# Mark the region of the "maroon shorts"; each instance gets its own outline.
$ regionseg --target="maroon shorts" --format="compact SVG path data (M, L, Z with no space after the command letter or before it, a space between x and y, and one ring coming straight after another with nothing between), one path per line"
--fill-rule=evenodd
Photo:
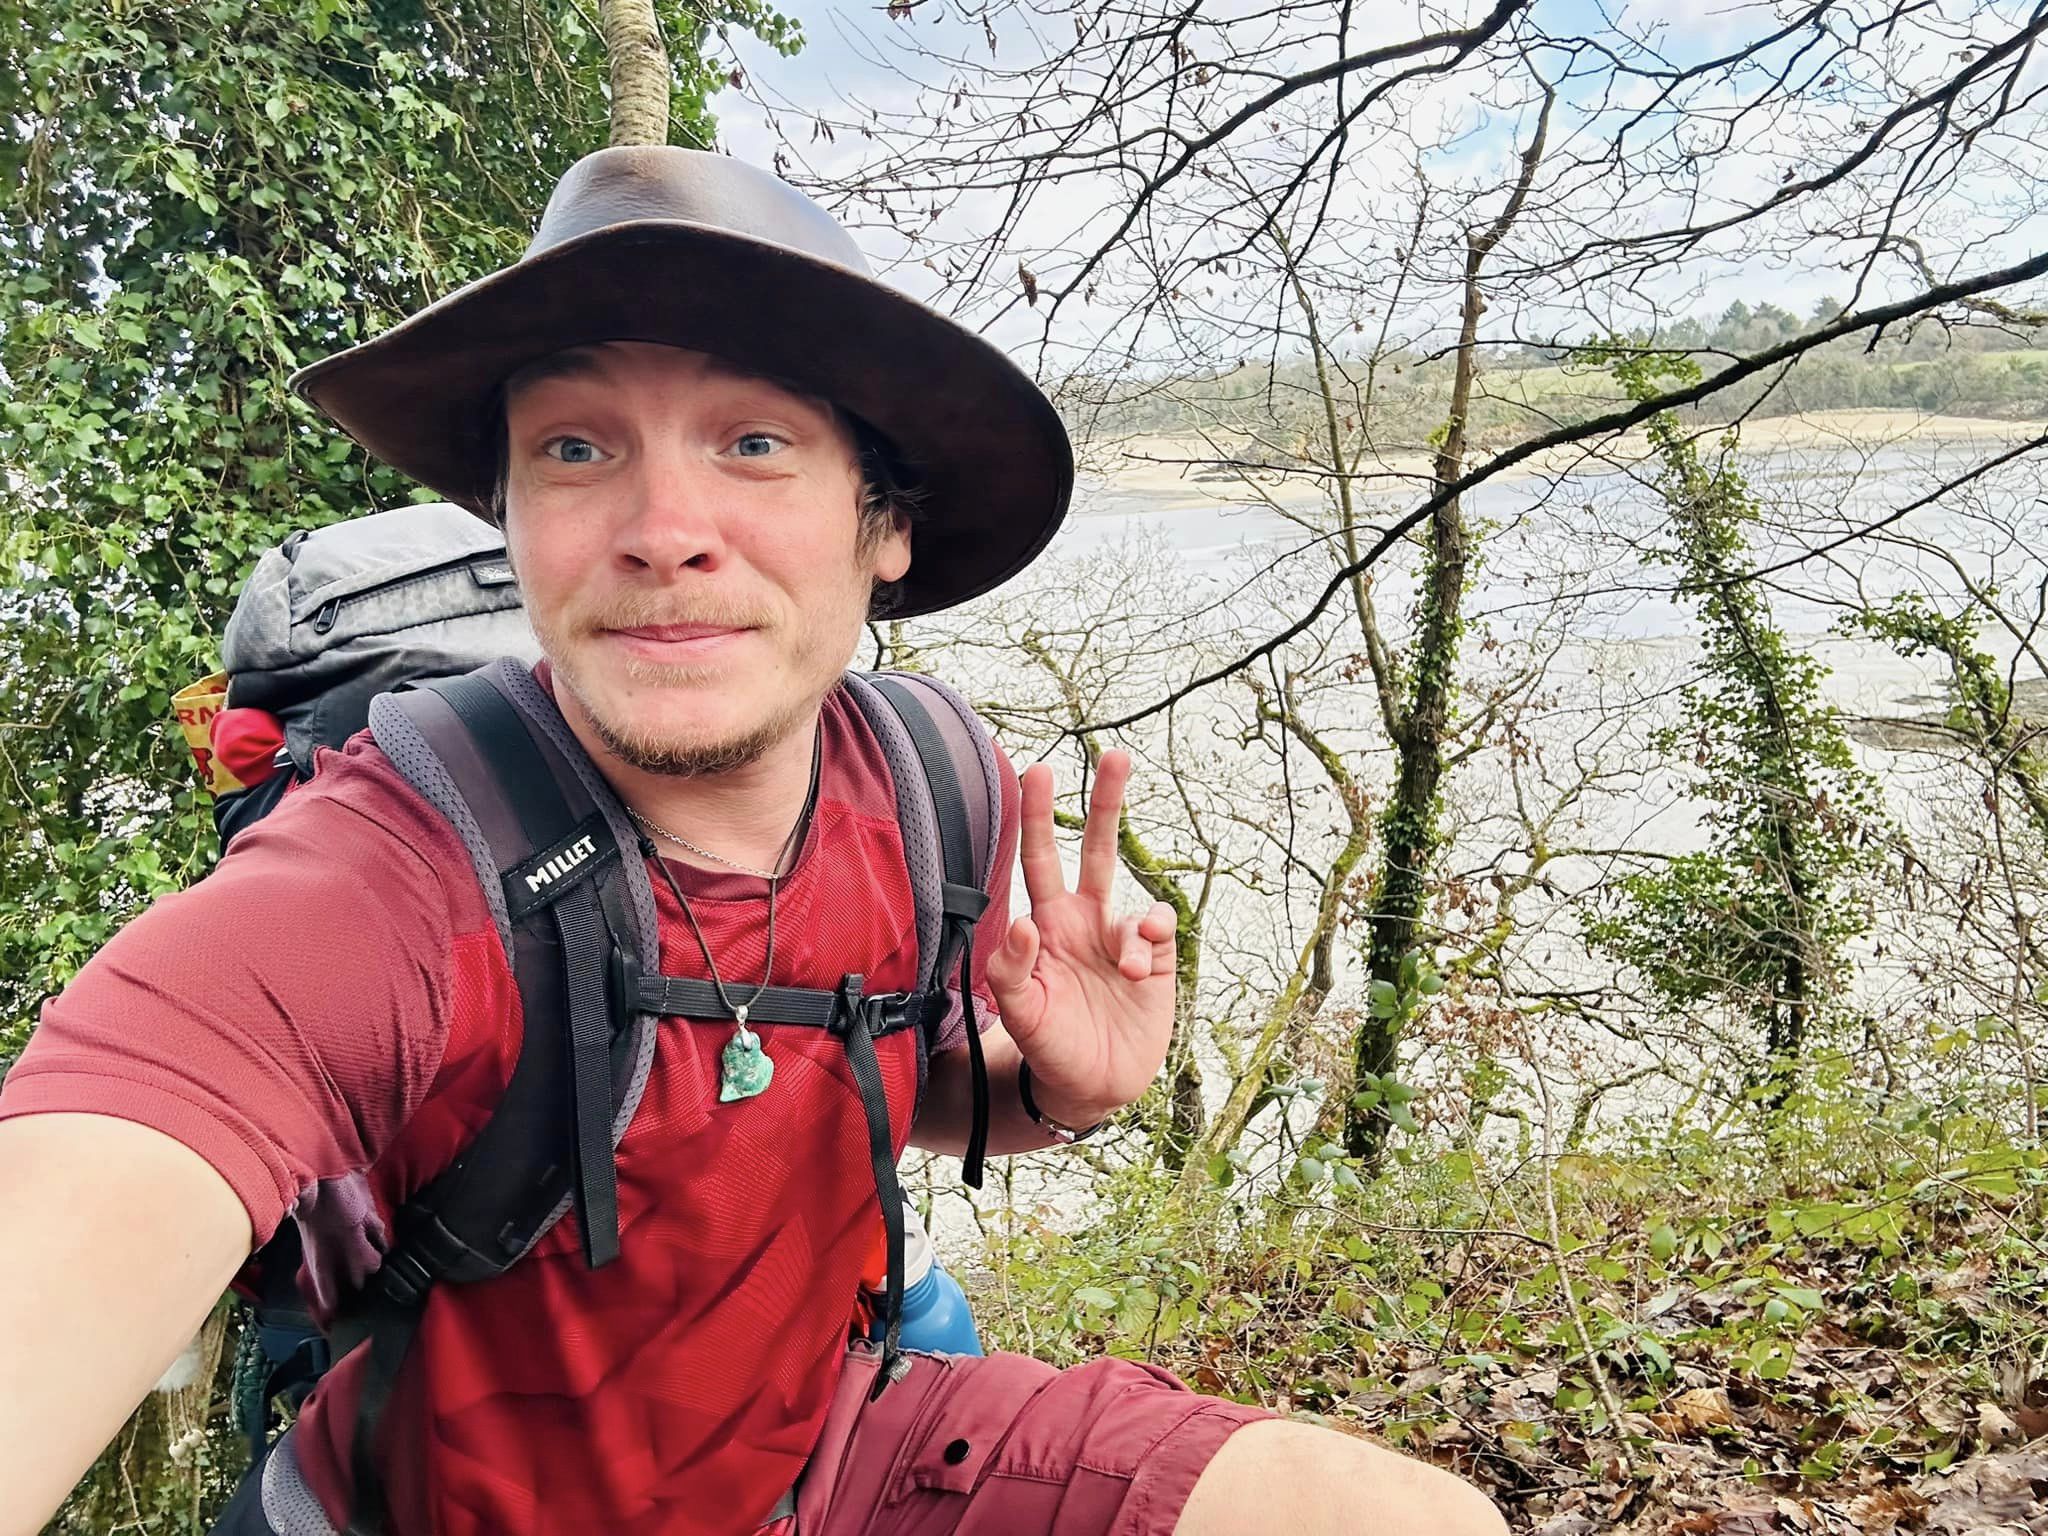
M1163 1369L1107 1358L1062 1371L1024 1355L976 1357L912 1355L909 1374L869 1402L878 1356L862 1347L850 1355L816 1450L797 1492L797 1512L766 1529L769 1536L1169 1536L1196 1481L1226 1437L1246 1423L1275 1417L1266 1409L1196 1395Z

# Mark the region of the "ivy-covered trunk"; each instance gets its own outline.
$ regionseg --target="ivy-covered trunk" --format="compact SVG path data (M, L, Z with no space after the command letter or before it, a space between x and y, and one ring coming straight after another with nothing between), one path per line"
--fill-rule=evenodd
M1374 1165L1384 1150L1395 1102L1382 1084L1397 1074L1401 1025L1424 965L1422 926L1429 898L1431 869L1440 845L1438 817L1458 667L1470 538L1459 495L1444 495L1465 474L1468 418L1478 366L1478 325L1486 306L1481 280L1487 258L1520 217L1544 153L1554 92L1546 87L1543 105L1509 198L1497 219L1467 236L1459 337L1448 413L1433 465L1433 480L1443 500L1431 517L1405 701L1384 706L1396 760L1395 784L1380 822L1381 859L1372 894L1367 955L1370 999L1353 1039L1351 1092L1344 1115L1346 1154ZM1393 693L1385 651L1367 607L1369 652L1385 699Z
M1469 536L1458 498L1453 497L1432 517L1430 555L1425 569L1422 628L1415 644L1415 662L1409 700L1394 740L1398 775L1380 824L1381 860L1371 905L1367 962L1370 1000L1353 1041L1353 1096L1345 1118L1346 1154L1376 1163L1384 1147L1391 1110L1384 1093L1368 1086L1396 1074L1403 1007L1403 962L1417 950L1428 899L1430 869L1439 846L1438 812L1458 650ZM1458 452L1446 478L1446 455L1439 458L1438 481L1455 479L1462 461L1462 429L1455 426L1447 447ZM1457 382L1462 397L1469 399L1469 352L1461 354Z
M1733 433L1712 462L1673 411L1664 411L1644 424L1668 518L1667 543L1652 555L1679 571L1679 593L1697 605L1703 627L1700 675L1682 691L1680 719L1653 738L1658 750L1699 765L1691 789L1710 839L1708 847L1671 857L1658 869L1630 876L1587 928L1593 942L1635 968L1662 1004L1677 1013L1709 1007L1750 1025L1762 1050L1738 1089L1773 1110L1785 1103L1840 975L1842 945L1868 922L1853 883L1873 862L1865 834L1880 818L1876 786L1854 762L1841 719L1824 697L1820 664L1795 650L1777 625L1748 553L1746 532L1759 516L1756 499L1732 459ZM1690 382L1701 376L1692 358L1621 342L1589 354L1611 370L1631 398L1649 399L1669 381Z

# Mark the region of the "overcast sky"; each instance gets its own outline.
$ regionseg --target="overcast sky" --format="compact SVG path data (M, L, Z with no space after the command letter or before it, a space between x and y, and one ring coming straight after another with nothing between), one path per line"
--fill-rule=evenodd
M756 91L784 108L784 123L811 174L831 176L855 169L873 147L853 134L832 145L812 141L799 122L806 113L855 116L854 105L907 106L914 89L888 61L896 58L928 80L939 66L907 58L906 41L979 65L990 57L980 22L961 21L951 0L923 0L909 20L891 20L882 7L835 0L790 0L783 8L803 25L807 46L788 60L755 43L738 49ZM1696 0L1541 0L1536 15L1550 36L1658 29L1659 48L1668 61L1681 65L1716 55L1741 39L1773 30L1774 7L1735 0L1709 6ZM1822 297L1847 297L1849 276L1818 261L1712 260L1704 252L1673 277L1664 299L1672 311L1714 315L1733 301L1776 303L1803 315ZM1436 114L1446 147L1432 162L1432 177L1495 186L1527 131L1526 90L1504 109L1477 101L1473 76L1452 76L1422 110ZM1112 191L1106 182L1077 182L1044 199L1044 214L1025 230L1017 255L1038 262L1061 247L1074 248L1078 223L1106 208ZM1722 155L1715 164L1719 195L1749 199L1774 186L1799 159L1799 145L1758 129L1739 157ZM725 148L756 163L769 164L778 145L759 105L727 92L716 101ZM1416 0L1366 0L1361 9L1380 40L1444 25L1443 9L1433 6L1420 26ZM937 284L915 265L900 264L901 244L873 229L857 231L865 249L902 287L933 300ZM1011 10L996 19L996 63L1014 69L1041 55L1023 14ZM1978 248L1964 263L1971 270L2017 259L2044 237L2042 229L2022 226ZM1013 345L1030 334L1030 317L1014 307L988 329L993 339ZM1398 186L1407 166L1372 167L1357 161L1363 197L1380 174ZM982 327L997 313L1001 296L970 307L961 318ZM1967 0L1935 0L1933 13L1957 21ZM1570 92L1553 130L1553 149L1572 118ZM1853 111L1845 106L1840 127L1846 139ZM1986 15L2008 8L1998 0L1980 7ZM1883 280L1894 286L1908 279L1900 269ZM1952 48L1953 34L1929 45ZM1207 15L1232 8L1222 0Z

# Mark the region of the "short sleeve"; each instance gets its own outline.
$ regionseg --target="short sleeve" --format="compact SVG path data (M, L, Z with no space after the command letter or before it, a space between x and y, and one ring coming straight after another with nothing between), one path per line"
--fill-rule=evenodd
M403 785L364 788L361 755L324 754L341 782L295 789L265 820L246 830L214 871L187 891L161 900L122 929L43 1012L41 1022L0 1094L0 1118L42 1112L95 1112L149 1125L188 1145L220 1172L243 1201L260 1244L309 1186L369 1167L423 1099L448 1038L454 948L450 902L432 850L419 847L422 805L402 806Z

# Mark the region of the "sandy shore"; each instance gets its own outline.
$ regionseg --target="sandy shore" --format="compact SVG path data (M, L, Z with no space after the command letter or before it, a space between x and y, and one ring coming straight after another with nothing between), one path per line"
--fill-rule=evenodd
M1178 503L1244 500L1245 480L1282 502L1318 496L1320 478L1262 466L1274 455L1238 435L1210 434L1138 435L1086 445L1081 457L1084 471L1097 476L1111 493ZM1906 410L1839 410L1747 421L1740 429L1743 446L1758 452L1812 448L1874 450L1914 443L2017 443L2048 431L2048 423L1939 415ZM1366 494L1412 486L1431 474L1430 456L1420 451L1385 454L1364 464ZM1548 451L1512 469L1510 474L1553 474L1586 467L1587 448L1573 447ZM1610 447L1604 456L1621 462L1640 455L1648 447L1637 433Z

